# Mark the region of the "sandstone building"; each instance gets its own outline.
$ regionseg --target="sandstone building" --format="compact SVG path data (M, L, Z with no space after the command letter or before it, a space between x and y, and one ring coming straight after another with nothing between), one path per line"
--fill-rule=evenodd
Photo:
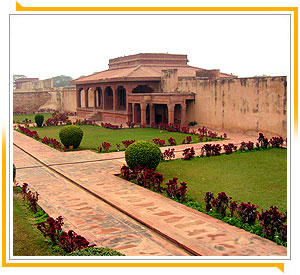
M47 99L52 107L57 101L57 110L76 111L78 117L124 124L128 121L148 125L152 123L178 123L185 126L190 122L196 121L199 126L204 126L216 129L239 131L258 131L286 136L287 118L287 80L285 76L267 77L237 78L237 76L220 72L220 70L208 70L188 65L187 55L143 53L139 54L110 59L108 70L103 71L71 81L74 87L67 87L59 89L51 88L46 92L45 88L30 91L35 100L37 93L48 93L44 98L43 107L47 106ZM22 106L22 92L15 90L14 97L14 110Z

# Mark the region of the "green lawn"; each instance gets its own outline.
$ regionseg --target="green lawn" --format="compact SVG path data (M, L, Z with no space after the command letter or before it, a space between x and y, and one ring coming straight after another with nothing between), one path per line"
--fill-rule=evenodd
M83 139L80 145L80 149L91 149L97 150L97 147L101 145L103 141L111 144L110 152L117 150L116 144L119 143L121 146L121 150L125 149L121 141L128 140L143 140L152 141L152 139L157 138L164 139L167 146L168 144L167 139L171 137L176 139L177 144L182 144L182 140L186 138L188 135L183 133L175 132L169 132L165 130L161 133L159 129L145 128L139 128L129 129L127 128L119 130L113 130L96 126L84 125L80 125L84 133ZM29 128L32 130L36 130L41 138L45 136L57 139L59 142L59 131L63 126L54 126L39 128ZM198 142L198 138L196 135L192 135L192 143Z
M166 181L175 177L179 178L178 182L186 181L188 184L187 192L190 198L204 204L204 196L207 191L213 192L216 197L220 192L224 192L239 202L249 202L259 205L259 210L263 209L266 210L272 205L278 207L280 211L287 211L287 150L274 148L269 150L240 153L236 153L229 155L223 155L215 157L210 157L196 158L187 161L181 160L176 160L160 163L157 169L158 172L162 173Z
M13 120L17 123L19 120L19 123L23 123L23 122L27 117L27 119L32 121L32 123L35 123L35 119L34 119L37 114L14 114L13 116ZM41 113L44 117L44 123L48 118L52 118L52 113Z
M47 242L41 233L36 227L35 223L35 219L30 215L25 203L23 202L22 194L14 190L13 199L13 256L59 256L63 254L53 251L51 244Z

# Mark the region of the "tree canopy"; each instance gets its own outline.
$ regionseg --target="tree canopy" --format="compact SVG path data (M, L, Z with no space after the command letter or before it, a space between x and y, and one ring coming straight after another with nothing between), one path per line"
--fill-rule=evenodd
M69 76L62 75L60 76L53 77L54 85L54 87L61 87L70 86L70 82L73 78Z

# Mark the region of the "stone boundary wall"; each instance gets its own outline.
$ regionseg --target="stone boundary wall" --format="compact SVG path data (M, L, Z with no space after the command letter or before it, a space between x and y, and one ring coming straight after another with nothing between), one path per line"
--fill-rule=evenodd
M13 95L13 111L15 112L19 111L28 113L35 112L42 109L50 109L62 111L67 111L76 112L76 91L75 87L59 87L61 88L43 89L38 89L35 91L22 91L14 90Z
M277 77L263 77L223 79L215 79L179 78L178 87L178 91L195 93L195 102L187 107L187 122L196 121L199 126L205 126L214 129L248 132L262 132L286 137L287 133L287 79L283 76Z

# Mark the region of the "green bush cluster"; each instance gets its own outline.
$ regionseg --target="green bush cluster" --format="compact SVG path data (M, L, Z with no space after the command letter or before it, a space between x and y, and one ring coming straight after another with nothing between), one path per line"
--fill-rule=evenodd
M125 256L125 255L115 250L105 247L87 247L89 248L81 249L70 253L66 256Z
M158 146L151 142L143 141L136 141L136 142L132 144L126 149L125 154L125 159L127 163L127 164L133 171L139 164L142 168L146 168L150 169L153 168L155 169L158 165L161 159L161 152Z
M44 120L44 116L40 114L37 114L35 117L35 121L38 127L42 127Z
M65 126L60 130L59 135L61 141L66 148L69 148L69 146L73 146L73 150L74 149L78 148L82 140L83 136L83 131L79 126L71 125L67 125L69 126Z

